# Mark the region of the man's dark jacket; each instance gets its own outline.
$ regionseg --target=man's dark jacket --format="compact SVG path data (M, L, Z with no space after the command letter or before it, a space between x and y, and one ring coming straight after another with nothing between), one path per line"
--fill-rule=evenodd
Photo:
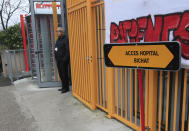
M70 57L69 56L69 42L68 38L64 35L64 36L58 38L58 40L56 42L55 48L54 53L55 51L55 56L56 60L62 62L66 63L69 62Z

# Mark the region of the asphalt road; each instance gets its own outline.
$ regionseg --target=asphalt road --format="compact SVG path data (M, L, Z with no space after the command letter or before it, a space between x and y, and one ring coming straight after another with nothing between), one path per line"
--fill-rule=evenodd
M0 91L0 131L36 131L37 127L35 125L35 121L33 117L31 116L27 117L27 115L21 110L19 105L17 104L16 99L14 93L15 87L13 86L2 86L1 84ZM6 85L8 83L3 83L3 85ZM2 82L1 80L1 82L0 85ZM6 82L5 80L4 82Z
M92 111L74 97L73 96L71 91L63 94L56 90L59 88L39 88L36 81L35 81L30 78L19 80L14 82L14 87L13 85L0 87L0 131L133 131L123 124L114 119L109 119L106 117L106 113L99 110Z

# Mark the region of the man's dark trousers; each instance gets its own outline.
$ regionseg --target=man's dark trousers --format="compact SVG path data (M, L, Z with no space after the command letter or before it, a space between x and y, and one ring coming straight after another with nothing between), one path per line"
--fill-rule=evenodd
M57 61L57 66L59 74L62 84L62 90L69 90L69 86L68 73L68 66L69 62L67 62Z

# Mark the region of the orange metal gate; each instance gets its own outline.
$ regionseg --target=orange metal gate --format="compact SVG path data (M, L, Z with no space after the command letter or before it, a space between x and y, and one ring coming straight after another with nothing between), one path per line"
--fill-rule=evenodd
M104 2L95 0L67 0L68 19L68 23L70 46L72 78L73 95L93 110L97 107L108 113L108 117L117 119L136 130L141 130L141 122L140 120L141 116L140 112L139 93L137 70L131 69L124 69L118 68L114 69L105 67L104 63L103 46L105 42L105 21ZM159 130L171 130L175 131L179 130L184 131L189 131L189 83L187 78L189 77L188 70L182 69L181 71L177 72L147 71L143 70L145 110L145 127L152 131Z
M95 34L93 37L95 38L96 52L95 51L97 58L97 63L96 68L97 72L96 76L97 78L96 95L97 99L96 104L97 107L107 112L108 112L108 95L106 77L106 70L104 62L104 59L103 46L105 42L105 20L104 3L102 0L101 2L93 3L92 6L92 13L94 14L92 20L93 22L94 20L93 28L93 32L94 30Z
M89 107L94 110L96 106L95 105L96 101L95 100L95 89L96 85L95 74L95 65L96 57L94 51L95 51L94 40L92 36L92 22L91 18L92 13L91 2L90 0L69 0L67 2L68 24L69 35L70 45L71 63L72 83L73 95L76 97Z
M182 69L178 72L164 72L162 71L158 72L158 78L157 97L157 109L154 111L157 112L157 127L158 131L164 130L167 131L169 130L174 131L188 131L189 129L189 102L189 82L188 80L189 74L187 69Z

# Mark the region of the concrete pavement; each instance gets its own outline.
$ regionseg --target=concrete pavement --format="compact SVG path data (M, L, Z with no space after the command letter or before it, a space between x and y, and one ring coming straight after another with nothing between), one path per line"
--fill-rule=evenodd
M92 111L72 96L71 90L69 93L62 94L56 90L59 88L38 88L37 83L29 78L16 81L14 86L5 87L1 87L0 90L0 131L7 128L7 131L133 131L123 124L114 119L109 119L104 116L107 114L99 110ZM10 104L9 101L12 101L12 106L7 106ZM8 105L4 104L8 102ZM7 122L1 122L5 120Z

